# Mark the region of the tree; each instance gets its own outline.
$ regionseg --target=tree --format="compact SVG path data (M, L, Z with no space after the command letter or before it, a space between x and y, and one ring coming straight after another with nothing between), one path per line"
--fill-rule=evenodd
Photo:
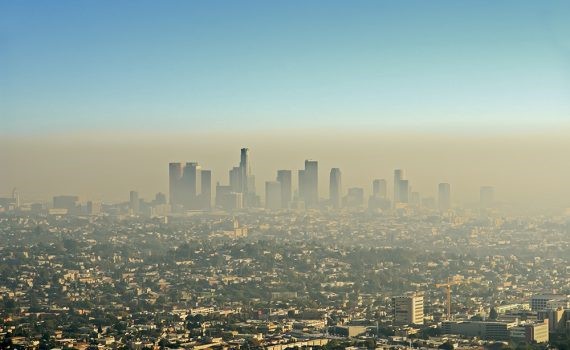
M187 328L190 329L194 329L201 328L203 321L204 323L204 318L202 314L197 314L195 315L188 315L186 318Z

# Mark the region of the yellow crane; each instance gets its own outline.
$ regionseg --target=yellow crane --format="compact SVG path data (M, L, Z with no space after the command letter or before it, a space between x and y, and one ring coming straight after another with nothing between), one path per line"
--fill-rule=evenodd
M447 304L447 320L451 320L451 288L452 286L462 284L463 280L462 276L454 276L452 277L448 277L448 279L446 283L442 283L434 285L438 288L446 288Z

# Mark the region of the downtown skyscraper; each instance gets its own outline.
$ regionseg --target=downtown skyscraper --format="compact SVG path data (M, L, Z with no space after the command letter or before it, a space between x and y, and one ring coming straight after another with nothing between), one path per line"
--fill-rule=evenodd
M129 202L129 208L131 211L133 215L137 215L139 213L140 209L140 204L139 195L137 191L130 191Z
M382 179L376 179L374 180L373 181L373 191L372 195L375 197L380 198L386 198L387 194L387 185L386 180Z
M318 162L314 160L305 160L305 170L299 170L299 196L301 200L303 200L307 209L313 209L318 208L319 203L318 186Z
M372 185L373 190L368 202L368 208L373 211L378 210L388 210L390 207L390 201L387 197L387 183L385 179L374 179Z
M292 172L289 170L278 170L277 173L276 181L266 181L265 186L265 208L273 210L280 209L289 209L292 196Z
M290 205L292 198L292 174L291 170L277 170L277 180L280 184L281 188L281 209L288 209Z
M231 169L229 173L231 187L233 192L242 194L243 202L243 207L249 207L256 206L258 202L255 189L255 178L251 171L249 155L249 148L242 148L240 151L240 161L239 166Z
M194 162L189 162L184 166L183 171L183 175L181 181L181 185L179 189L182 195L182 203L185 209L198 209L197 206L198 197L201 185L201 167L198 163Z
M438 204L439 210L440 212L444 212L448 211L451 207L451 191L450 184L448 183L440 183L438 186Z
M335 209L341 208L342 192L342 187L341 172L339 168L332 168L330 172L329 192L330 200L330 205Z
M211 206L211 171L207 170L202 170L201 166L195 162L188 162L183 167L182 163L169 163L169 189L170 197L169 201L173 211L188 210L208 210Z
M404 170L400 169L396 169L394 172L394 196L393 201L394 207L401 203L409 203L409 184L408 180L405 180L405 174Z
M169 203L173 209L178 205L182 205L181 192L180 194L181 181L183 173L183 168L182 163L169 163Z
M240 184L241 192L247 195L249 192L248 188L249 184L249 180L251 173L249 162L249 148L242 148L240 151L240 162L239 166L240 176Z

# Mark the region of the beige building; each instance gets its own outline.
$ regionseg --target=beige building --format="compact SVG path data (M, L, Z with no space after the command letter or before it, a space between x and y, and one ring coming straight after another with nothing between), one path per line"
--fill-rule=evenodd
M538 311L537 316L538 320L548 320L549 328L549 333L555 333L562 330L564 327L565 318L564 316L566 311L562 308L558 308L554 310L546 310Z
M512 339L516 339L525 341L529 343L545 343L549 341L549 328L548 319L538 323L532 323L530 322L521 324L518 326L511 328L510 333Z
M415 293L402 296L397 296L392 298L393 307L394 323L400 325L423 324L424 320L424 298L423 293Z

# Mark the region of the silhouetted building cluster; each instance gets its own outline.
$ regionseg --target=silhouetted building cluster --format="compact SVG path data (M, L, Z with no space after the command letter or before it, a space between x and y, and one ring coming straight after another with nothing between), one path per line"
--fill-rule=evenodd
M125 213L125 207L130 215L162 216L171 213L185 213L195 211L209 211L214 207L227 211L241 210L247 208L264 208L268 210L335 210L344 209L360 211L366 209L372 212L380 212L394 210L404 214L412 210L438 210L443 215L454 216L451 188L449 183L438 183L436 197L422 197L419 191L413 191L404 169L395 169L393 175L393 196L388 197L388 180L375 178L372 182L372 192L366 201L364 188L360 187L343 188L342 173L340 168L331 168L329 175L328 198L320 198L319 193L319 165L317 160L305 160L303 169L298 170L298 186L296 192L293 187L293 170L278 169L275 180L266 181L264 201L257 195L255 176L252 172L249 148L241 148L239 164L229 170L228 184L215 183L215 202L212 204L212 171L204 169L198 162L169 162L169 197L159 192L154 200L146 202L140 198L137 191L130 192L128 201L122 209L107 207L100 202L89 201L82 205L77 196L61 195L53 197L53 205L50 209L40 203L28 204L25 209L20 209L20 194L15 188L10 198L0 198L0 212L23 210L35 212L47 212L58 215L73 214L97 215L103 212L114 214ZM482 213L488 213L496 207L494 187L484 186L480 188L480 196L478 206Z
M419 192L413 191L403 169L394 169L393 186L393 197L389 199L386 179L374 179L372 183L372 194L365 203L364 189L360 187L350 187L343 193L341 168L331 168L329 179L329 200L322 200L319 196L319 183L318 160L305 160L304 169L298 170L298 192L293 191L292 170L278 170L275 180L265 182L264 207L269 210L296 209L320 209L324 208L335 209L345 208L352 209L363 209L367 206L370 211L402 210L408 208L423 208L437 210L446 214L452 207L451 187L449 183L440 183L437 188L437 197L422 197ZM198 163L190 162L184 165L180 163L169 163L170 204L174 212L193 210L209 210L212 206L212 176L211 171L202 169ZM217 182L215 190L215 207L230 211L263 206L256 192L255 177L251 170L251 162L248 148L241 148L239 165L229 169L229 182L226 186ZM494 190L491 186L481 187L480 198L480 209L489 209L494 207ZM131 208L133 213L139 213L136 197L131 192Z
M169 163L170 205L174 211L187 210L209 210L211 206L211 170L204 170L197 162L189 162L184 165L181 163Z

